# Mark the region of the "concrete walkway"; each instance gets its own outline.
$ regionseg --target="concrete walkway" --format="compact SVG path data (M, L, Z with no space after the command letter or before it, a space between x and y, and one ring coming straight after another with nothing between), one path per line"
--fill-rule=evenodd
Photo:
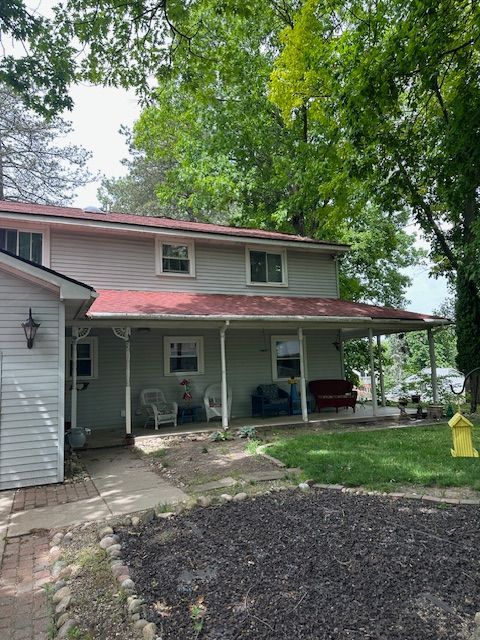
M3 507L0 511L0 528L2 519L7 513L6 537L22 536L33 530L47 530L60 527L71 526L90 521L102 520L111 517L152 508L160 504L178 503L187 499L187 495L179 489L173 486L149 469L148 465L131 451L125 448L116 448L84 452L82 459L99 495L74 502L16 512L11 512L12 495L5 498Z

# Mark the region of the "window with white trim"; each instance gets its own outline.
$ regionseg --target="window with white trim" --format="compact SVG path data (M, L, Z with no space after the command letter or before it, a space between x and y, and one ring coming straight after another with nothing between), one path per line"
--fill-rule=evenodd
M200 374L204 372L204 357L203 338L198 336L194 337L190 336L169 336L164 338L164 369L165 375L183 375Z
M43 260L43 233L24 231L12 228L0 228L0 248L20 257L31 261L37 264L42 264Z
M287 380L292 377L299 378L301 374L300 367L300 343L298 337L294 335L272 336L271 341L272 365L272 376L273 380ZM305 355L305 347L304 350L304 363L306 362Z
M193 242L157 242L157 274L161 274L179 276L188 276L193 277L195 272L194 246Z
M286 286L287 282L286 255L285 251L274 251L258 250L255 248L247 248L247 283L254 285L263 285Z
M95 336L77 341L77 381L96 379L98 375L98 340ZM73 362L73 350L74 340L71 338L66 338L66 349L67 353L66 362L67 369L66 374L67 379L72 380Z

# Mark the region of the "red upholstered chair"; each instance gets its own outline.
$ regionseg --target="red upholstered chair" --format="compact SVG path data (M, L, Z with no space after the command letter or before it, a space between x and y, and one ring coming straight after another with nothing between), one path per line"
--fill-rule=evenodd
M351 407L354 413L357 397L357 391L353 389L353 384L349 381L338 379L326 379L310 381L308 386L309 390L314 397L317 411L320 411L321 408L334 407L338 414L338 408L343 407Z

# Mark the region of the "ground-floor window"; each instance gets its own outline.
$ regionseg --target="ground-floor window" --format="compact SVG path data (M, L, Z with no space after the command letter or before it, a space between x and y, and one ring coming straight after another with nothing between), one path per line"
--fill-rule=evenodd
M204 358L203 337L180 336L164 337L164 369L165 375L190 374L198 374L204 372Z
M89 380L97 377L98 347L98 342L96 337L91 337L80 340L77 344L77 380ZM66 342L67 356L67 378L71 380L73 369L73 348L74 342L72 338L67 338Z
M283 336L272 336L272 374L273 380L287 380L293 377L300 378L300 343L298 337L294 335L285 335Z

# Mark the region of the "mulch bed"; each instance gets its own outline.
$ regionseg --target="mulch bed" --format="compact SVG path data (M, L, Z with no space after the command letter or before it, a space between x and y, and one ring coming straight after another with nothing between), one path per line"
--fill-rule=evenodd
M216 507L196 509L168 520L156 520L135 531L126 528L120 531L133 579L141 590L150 610L149 619L156 623L163 640L219 640L300 639L451 640L471 637L474 613L480 609L480 567L478 563L478 532L480 528L480 509L467 506L431 507L420 502L316 490L305 493L292 490Z

